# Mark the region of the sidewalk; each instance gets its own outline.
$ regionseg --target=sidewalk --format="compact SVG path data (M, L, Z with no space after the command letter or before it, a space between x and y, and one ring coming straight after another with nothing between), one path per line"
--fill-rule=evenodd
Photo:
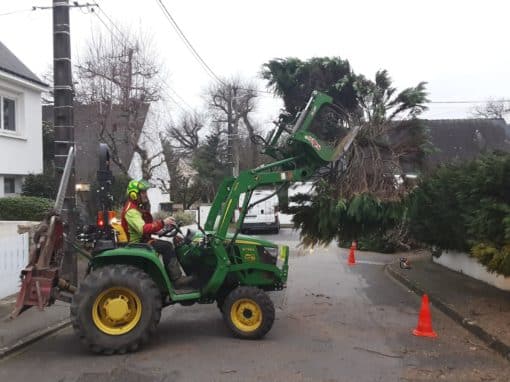
M421 254L409 257L412 269L400 269L398 262L388 265L387 270L392 276L418 294L427 293L432 304L484 341L489 346L510 360L510 292L506 292L462 274L450 270L432 262L430 254Z
M14 308L16 295L0 300L0 359L39 339L60 329L69 324L69 304L59 301L51 307L47 308L42 312L35 308L31 308L12 321L8 316Z

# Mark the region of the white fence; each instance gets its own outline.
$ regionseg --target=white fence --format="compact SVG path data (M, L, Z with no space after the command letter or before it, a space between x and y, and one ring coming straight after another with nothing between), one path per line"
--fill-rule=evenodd
M471 277L494 286L495 287L504 290L510 291L510 277L506 277L492 273L489 273L486 268L475 259L468 254L451 251L443 251L440 257L433 257L434 262L453 270L467 275Z
M0 299L17 292L20 284L19 276L20 272L26 265L28 261L29 245L29 234L27 233L20 235L17 232L17 225L27 222L0 222Z

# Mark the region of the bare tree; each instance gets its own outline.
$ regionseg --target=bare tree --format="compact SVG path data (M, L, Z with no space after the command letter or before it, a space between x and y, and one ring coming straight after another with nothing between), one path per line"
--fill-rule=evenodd
M77 66L77 77L79 81L76 91L77 101L87 104L97 105L97 119L99 126L99 138L109 146L112 161L116 164L123 173L128 174L130 164L123 161L121 152L137 153L141 159L142 175L149 179L152 172L161 163L153 164L161 152L154 153L149 151L146 139L140 139L148 110L150 105L161 99L161 83L158 79L162 67L151 48L147 37L124 32L122 43L100 34L93 36Z
M258 133L251 120L251 113L255 110L256 104L257 93L255 85L238 79L232 79L232 80L214 84L208 91L206 96L208 102L209 108L213 113L214 122L218 123L224 126L227 133L227 143L229 155L231 155L230 161L237 172L238 172L239 161L240 127L244 128L247 132L250 139ZM251 145L250 155L252 159L252 165L255 165L257 158L257 146Z
M488 100L484 105L480 106L475 106L472 111L472 115L477 118L492 119L503 119L510 111L510 101L500 100Z
M171 147L176 150L178 154L188 157L198 148L200 141L200 133L204 126L204 116L197 113L192 113L182 115L177 124L173 123L167 126L165 133L162 137L162 141L166 142Z

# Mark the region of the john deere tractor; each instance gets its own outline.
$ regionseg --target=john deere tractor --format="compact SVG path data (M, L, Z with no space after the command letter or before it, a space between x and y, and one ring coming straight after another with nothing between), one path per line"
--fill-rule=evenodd
M178 259L186 274L196 276L196 285L190 289L175 289L157 253L149 244L122 244L112 235L97 241L90 260L88 273L76 291L59 277L57 269L47 260L38 261L40 266L24 269L24 283L18 301L18 308L23 309L31 305L47 306L58 298L63 289L72 292L71 319L74 330L83 343L94 352L108 354L135 351L156 331L162 308L178 303L184 305L217 303L227 325L236 337L247 339L260 339L271 329L275 316L274 305L266 292L285 289L288 272L289 247L284 245L279 246L268 241L239 234L246 212L255 205L250 203L251 194L260 186L279 185L278 193L282 195L290 183L309 179L322 167L339 159L349 147L359 128L347 129L339 124L338 110L327 95L315 91L293 127L282 127L269 133L265 139L257 137L264 147L265 153L275 158L275 162L239 173L238 177L224 179L212 205L204 227L182 233L179 225L164 228L158 235L170 239L178 234L183 237L176 249ZM236 228L230 233L229 228L241 194L245 194ZM60 232L58 214L49 220L50 232ZM53 244L49 250L42 249L39 257L59 252L60 246ZM36 279L49 287L42 290L36 286Z

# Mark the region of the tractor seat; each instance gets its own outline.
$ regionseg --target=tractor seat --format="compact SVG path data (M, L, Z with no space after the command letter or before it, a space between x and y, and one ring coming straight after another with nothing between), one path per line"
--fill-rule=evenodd
M116 240L117 244L122 245L128 244L128 240L127 235L122 225L116 221L117 222L111 222L111 226L113 229L116 236Z

